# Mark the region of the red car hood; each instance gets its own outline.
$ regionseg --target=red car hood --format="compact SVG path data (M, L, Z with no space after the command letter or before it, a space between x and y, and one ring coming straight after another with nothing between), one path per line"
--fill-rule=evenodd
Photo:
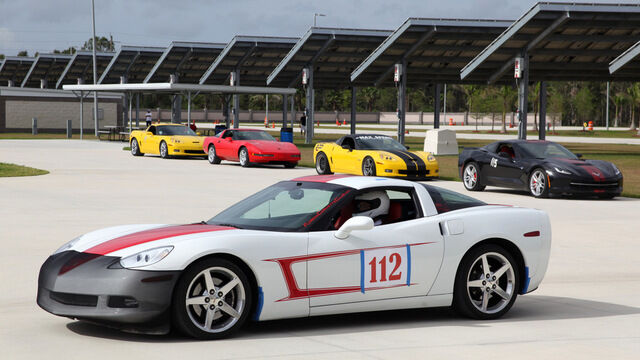
M276 153L282 152L295 153L299 153L299 149L293 144L288 142L268 141L262 140L253 140L251 141L247 141L247 143L253 146L258 150L263 152Z

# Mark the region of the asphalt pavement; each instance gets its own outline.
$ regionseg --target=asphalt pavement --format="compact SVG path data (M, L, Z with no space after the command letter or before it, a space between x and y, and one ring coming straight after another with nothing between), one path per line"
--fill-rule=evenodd
M489 188L484 192L470 194L487 202L539 208L550 213L553 231L551 259L546 278L537 291L519 298L507 316L495 321L475 321L460 317L448 309L433 309L381 312L253 323L231 339L208 342L195 341L178 335L152 336L130 334L50 315L35 304L38 268L54 250L65 242L88 231L113 225L133 223L189 223L207 219L231 204L277 181L315 173L314 169L271 167L243 168L236 164L211 165L202 159L163 159L151 156L134 157L122 149L123 143L70 140L0 140L0 162L9 162L49 170L50 174L36 177L0 178L0 281L0 359L7 359L179 359L200 358L233 359L281 358L286 359L397 359L406 358L455 359L502 358L535 359L637 359L640 349L640 246L638 240L640 199L618 198L609 201L576 199L533 199L522 192ZM466 193L461 182L432 181L434 185Z

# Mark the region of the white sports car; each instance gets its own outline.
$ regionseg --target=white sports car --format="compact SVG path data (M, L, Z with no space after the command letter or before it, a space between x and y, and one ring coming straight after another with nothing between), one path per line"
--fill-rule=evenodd
M237 330L250 317L258 321L330 314L396 309L452 306L466 316L481 319L498 318L509 310L518 295L534 291L543 279L549 259L551 230L547 214L539 210L488 204L460 194L434 186L395 179L333 175L303 177L277 183L232 206L206 222L187 225L131 225L108 228L83 235L63 246L47 259L40 270L37 301L42 308L56 315L99 323L129 331L167 333L171 324L187 335L204 339L222 338Z

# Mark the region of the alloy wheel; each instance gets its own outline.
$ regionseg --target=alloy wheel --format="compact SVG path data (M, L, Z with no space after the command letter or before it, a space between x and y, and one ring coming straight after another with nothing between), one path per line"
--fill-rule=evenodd
M499 253L495 252L487 252L478 257L472 264L466 277L467 295L475 308L485 314L492 314L497 313L504 309L510 302L516 291L515 273L512 265L506 257Z

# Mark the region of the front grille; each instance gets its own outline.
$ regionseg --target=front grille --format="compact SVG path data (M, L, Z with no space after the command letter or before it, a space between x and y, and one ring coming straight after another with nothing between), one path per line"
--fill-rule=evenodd
M398 173L404 175L406 175L412 177L421 177L426 176L430 174L430 170L398 170Z
M183 152L187 154L194 154L205 155L205 152L201 150L184 150Z
M587 191L600 191L613 190L619 186L619 182L596 183L588 183L570 182L571 188L576 190Z
M50 298L55 301L66 305L81 306L92 307L96 307L98 300L98 296L92 295L77 294L56 292L51 291L50 294Z
M596 187L617 187L618 185L618 183L617 182L611 183L583 183L571 182L571 185L574 186Z

